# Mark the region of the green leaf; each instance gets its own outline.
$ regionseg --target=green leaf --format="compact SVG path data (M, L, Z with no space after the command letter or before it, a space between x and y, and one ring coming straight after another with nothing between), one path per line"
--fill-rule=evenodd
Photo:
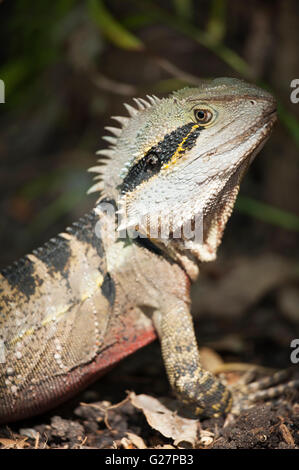
M213 0L212 3L210 16L207 27L207 32L212 39L216 43L220 43L224 38L226 30L226 0Z
M182 18L186 20L191 20L192 16L193 10L192 0L173 0L174 5L176 12L177 15Z
M0 78L4 81L5 85L5 91L7 96L11 95L17 86L23 82L27 78L28 74L28 63L23 59L19 59L6 63L0 70Z
M123 27L111 14L105 6L103 0L89 0L88 3L89 12L92 18L99 27L104 37L105 37L112 43L118 47L125 49L132 50L142 50L144 47L142 42L138 38Z
M293 231L299 231L299 217L294 214L285 211L277 208L265 203L260 202L252 198L244 196L239 196L236 203L236 206L239 211L243 213L254 217L264 222L272 224L282 228L287 229Z

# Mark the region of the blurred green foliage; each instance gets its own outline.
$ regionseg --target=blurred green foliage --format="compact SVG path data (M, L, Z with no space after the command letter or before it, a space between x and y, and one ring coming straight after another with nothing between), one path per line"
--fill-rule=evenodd
M94 20L99 27L102 35L109 41L115 45L122 48L130 50L142 50L144 47L142 43L136 36L131 33L125 28L111 15L109 11L105 6L103 0L88 0L88 5L91 18Z
M60 52L60 45L55 36L59 22L67 15L77 2L77 0L61 0L57 2L52 2L49 0L43 0L43 2L36 2L34 6L34 15L28 5L27 0L16 0L13 5L12 15L7 27L10 38L10 47L8 51L9 57L7 61L0 67L0 75L6 84L6 94L9 99L7 100L8 104L14 107L28 95L28 89L36 89L39 75L44 72L48 65L55 60L57 60Z
M256 199L250 198L242 195L237 198L236 207L242 212L246 214L268 223L279 226L285 229L295 231L299 231L299 218L295 215L279 209L272 206L255 200Z

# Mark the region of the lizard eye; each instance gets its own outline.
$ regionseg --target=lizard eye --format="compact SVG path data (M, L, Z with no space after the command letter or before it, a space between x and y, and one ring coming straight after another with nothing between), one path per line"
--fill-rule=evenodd
M147 168L151 170L158 166L160 167L161 166L158 155L156 153L152 152L148 154L146 160L146 165L150 168Z
M207 109L203 109L195 109L194 111L194 115L197 122L201 124L206 124L212 120L213 115L211 111Z

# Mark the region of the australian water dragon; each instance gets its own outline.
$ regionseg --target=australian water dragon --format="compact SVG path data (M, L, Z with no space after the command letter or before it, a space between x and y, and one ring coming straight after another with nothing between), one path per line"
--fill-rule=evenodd
M276 118L275 99L267 92L237 79L204 80L198 88L186 88L161 99L154 96L135 100L135 107L126 105L130 117L115 117L121 127L106 127L112 135L104 137L110 145L108 149L99 151L99 164L90 170L96 173L96 181L90 192L100 192L99 206L48 243L1 272L0 279L0 422L8 422L37 414L62 402L99 377L116 362L159 336L165 365L171 386L181 401L192 404L196 413L208 416L218 416L229 411L232 402L231 393L218 379L201 367L190 311L189 286L197 277L200 263L214 259L239 189L240 182L249 165L268 137Z

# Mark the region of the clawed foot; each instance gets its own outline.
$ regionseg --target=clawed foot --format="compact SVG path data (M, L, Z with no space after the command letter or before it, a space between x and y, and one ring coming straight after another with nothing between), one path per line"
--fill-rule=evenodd
M284 370L272 373L271 375L258 379L256 378L259 368L250 368L237 382L230 384L225 384L231 392L233 398L232 407L226 421L227 424L242 412L254 406L260 400L272 403L286 393L299 389L299 379L289 380L290 374L290 370Z

